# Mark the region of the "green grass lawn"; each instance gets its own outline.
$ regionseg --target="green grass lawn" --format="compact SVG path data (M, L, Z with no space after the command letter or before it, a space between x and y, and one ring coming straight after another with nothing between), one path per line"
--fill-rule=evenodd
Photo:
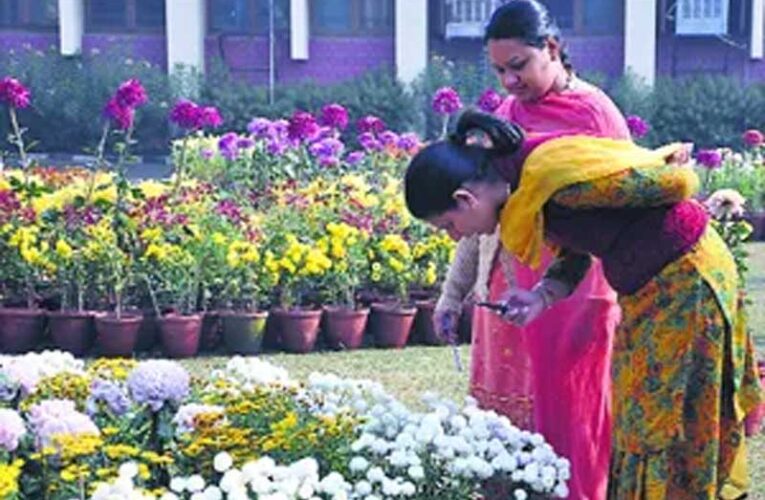
M362 350L353 352L321 353L305 355L271 354L263 357L288 369L293 378L302 379L314 371L333 372L346 377L373 379L383 383L388 390L405 402L415 406L419 404L420 395L426 391L432 391L459 401L467 394L468 377L467 372L457 373L454 368L450 349L441 347L408 347L402 350ZM751 244L751 259L749 285L753 302L751 310L751 324L760 358L765 357L765 243ZM749 455L753 485L751 499L765 499L765 433L749 441ZM198 376L208 372L209 368L221 366L227 358L211 357L186 362ZM464 365L469 364L469 349L464 345L461 349Z

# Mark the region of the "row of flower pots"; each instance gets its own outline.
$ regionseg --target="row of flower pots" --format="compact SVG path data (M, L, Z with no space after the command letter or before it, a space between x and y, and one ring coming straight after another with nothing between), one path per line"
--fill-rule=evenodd
M438 345L442 343L432 327L433 301L418 301L412 306L403 307L380 303L357 309L326 307L321 309L295 310L276 309L269 311L248 313L228 311L215 311L186 316L169 313L158 316L152 312L126 311L119 318L112 313L80 312L55 312L17 308L0 308L0 352L22 353L43 347L46 324L54 346L78 356L93 354L104 356L130 356L137 352L152 350L158 342L164 354L170 357L191 357L202 351L212 352L221 349L228 353L255 354L264 349L301 353L313 351L319 342L330 349L355 349L369 345L386 348L402 348L408 343ZM470 320L467 313L460 327L460 341L469 340Z

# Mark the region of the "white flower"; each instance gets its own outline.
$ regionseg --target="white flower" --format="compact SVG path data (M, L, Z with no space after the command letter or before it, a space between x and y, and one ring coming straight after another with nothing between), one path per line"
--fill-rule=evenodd
M190 500L205 500L205 498L204 494L200 492L196 492L191 495Z
M417 481L423 479L425 476L424 467L417 465L413 465L408 468L407 472L408 476Z
M219 487L213 485L209 485L203 492L203 496L204 500L223 500L223 494Z
M123 477L130 479L134 478L138 473L138 466L133 462L129 462L122 464L119 468L118 472L118 476Z
M189 492L198 492L202 491L205 487L205 481L201 475L196 474L187 478L187 482L186 486Z
M566 498L569 496L569 492L568 488L565 484L561 483L556 486L553 493L556 497L561 498Z
M160 498L159 500L179 500L179 498L175 493L169 492L165 492Z
M369 462L364 457L360 456L354 456L351 460L349 464L349 469L353 472L362 472L366 470L369 466Z
M528 494L524 490L520 489L516 489L513 494L515 499L518 500L525 500L528 498Z
M386 477L384 472L381 468L376 466L368 470L366 477L372 483L379 482L383 481Z
M221 474L229 470L234 463L234 459L229 454L224 451L218 453L213 460L213 467L216 472L220 472Z
M736 189L720 189L711 194L704 203L714 218L719 219L726 219L732 217L741 217L744 213L744 207L746 200Z
M186 490L187 486L187 480L182 477L173 477L170 482L170 489L177 493L182 493Z
M369 495L372 491L372 486L369 482L365 480L361 480L355 484L354 490L360 495Z

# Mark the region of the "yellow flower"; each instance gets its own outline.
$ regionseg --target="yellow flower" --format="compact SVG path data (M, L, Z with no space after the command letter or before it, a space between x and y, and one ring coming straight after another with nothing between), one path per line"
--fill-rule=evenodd
M18 493L18 479L20 475L23 464L22 460L17 460L10 464L0 464L0 498L5 499L13 496Z
M160 240L162 236L162 232L161 228L157 227L148 228L141 232L140 237L143 241L148 242L155 242Z
M227 242L226 236L219 232L216 232L212 234L211 239L214 244L220 246L225 246Z
M165 245L152 243L147 246L144 256L147 259L156 259L157 261L161 261L166 258L167 254L167 249Z
M399 273L403 272L406 268L406 266L399 260L395 258L391 258L388 260L388 264L393 271L397 273Z
M438 277L435 263L430 262L425 273L425 284L430 287L436 283Z
M71 259L73 254L73 250L71 246L63 239L59 239L56 244L56 252L62 259L67 260Z
M167 187L164 183L153 180L147 180L140 183L138 187L146 198L154 198L158 197L162 195L167 191Z

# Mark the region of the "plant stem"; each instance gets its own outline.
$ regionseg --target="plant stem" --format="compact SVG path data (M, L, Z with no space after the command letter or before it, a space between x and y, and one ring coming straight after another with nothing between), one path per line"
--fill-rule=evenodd
M22 134L19 126L15 108L13 106L9 106L9 112L10 118L13 130L14 141L19 153L22 168L26 170L27 166L28 166L26 153L24 145L23 140Z
M175 183L173 189L173 194L176 195L180 188L185 165L186 158L187 152L188 134L184 135L181 147L181 154L180 158L179 163L176 167L176 176Z

